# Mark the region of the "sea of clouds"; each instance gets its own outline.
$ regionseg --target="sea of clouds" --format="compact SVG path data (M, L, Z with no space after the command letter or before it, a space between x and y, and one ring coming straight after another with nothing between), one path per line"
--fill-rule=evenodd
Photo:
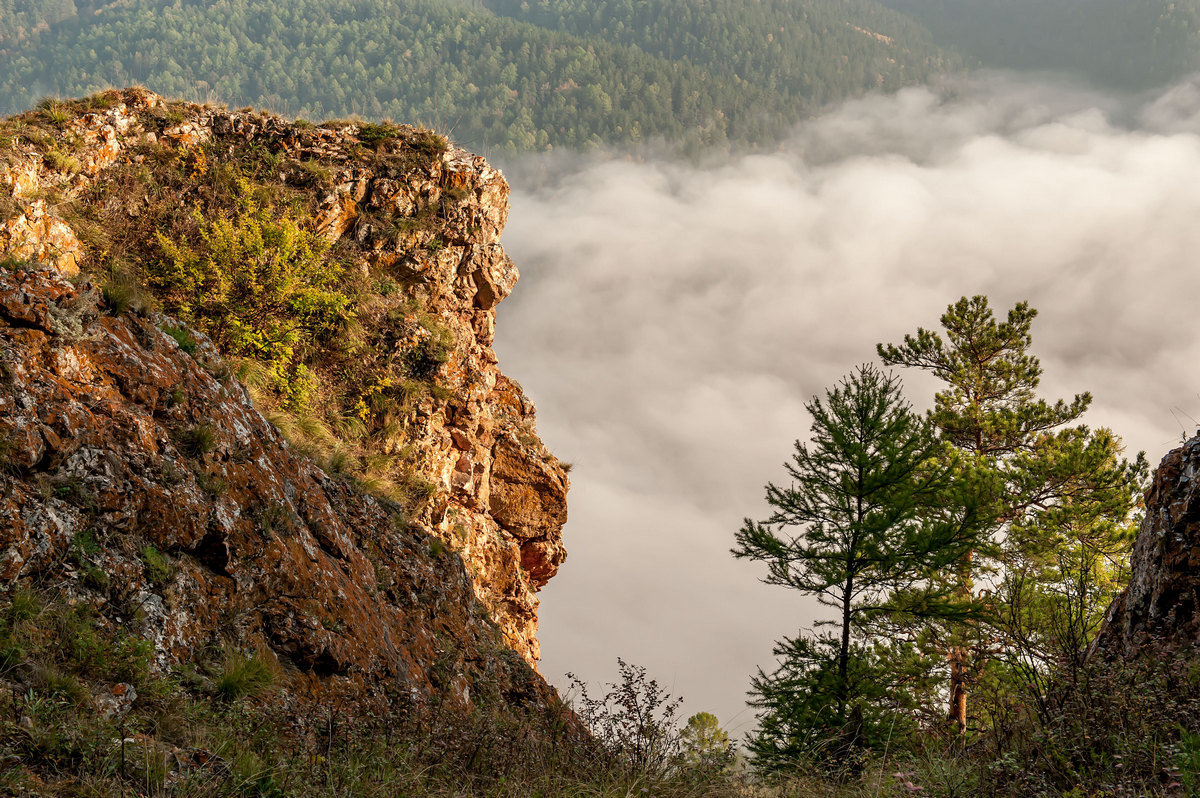
M543 674L562 687L568 670L593 683L614 679L616 656L640 664L686 702L684 712L713 711L733 730L753 727L744 694L756 666L771 668L771 644L821 616L815 602L757 582L762 567L733 559L728 551L744 516L764 517L763 485L781 478L793 441L808 434L804 403L875 354L876 342L897 342L920 326L936 328L946 306L963 295L986 294L999 314L1023 299L1038 309L1033 348L1044 364L1043 395L1055 399L1088 390L1096 397L1086 423L1114 428L1133 453L1144 449L1153 463L1200 423L1200 119L1200 78L1151 96L1113 97L1043 79L989 75L850 102L799 127L780 150L701 166L663 159L547 156L509 166L513 208L503 242L523 273L516 292L500 306L497 347L503 370L523 384L538 406L540 432L555 453L574 464L566 540L571 558L542 594ZM922 375L902 373L911 402L926 408L937 385Z

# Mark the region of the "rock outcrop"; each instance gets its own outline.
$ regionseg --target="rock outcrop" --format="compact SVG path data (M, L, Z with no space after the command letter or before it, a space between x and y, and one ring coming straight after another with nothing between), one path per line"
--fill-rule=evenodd
M1109 608L1103 627L1092 645L1090 655L1108 658L1134 658L1149 653L1180 652L1200 645L1200 438L1200 434L1165 456L1158 467L1145 498L1146 512L1132 551L1130 584Z
M497 242L507 216L508 184L482 159L433 139L427 157L411 158L430 134L391 127L394 151L371 147L359 123L312 126L255 113L168 102L144 90L128 90L56 109L53 133L18 121L6 129L0 167L0 589L58 568L79 601L94 603L102 622L130 628L153 641L160 664L179 662L218 639L268 651L308 680L312 690L380 694L385 683L428 696L437 689L469 704L473 684L487 682L525 701L544 702L554 693L526 666L537 662L537 593L562 563L567 473L537 438L533 406L517 384L500 373L492 347L496 305L512 290L519 272ZM413 318L432 319L446 335L446 353L423 367L437 387L404 403L384 453L402 451L423 493L404 509L304 455L266 419L215 344L184 321L149 307L138 312L115 310L87 273L104 257L95 219L106 219L103 242L152 212L150 191L108 187L166 159L185 177L250 154L264 158L254 168L311 199L311 228L325 238L347 268L396 287L367 302L387 328L366 330L377 362L400 361L432 334Z

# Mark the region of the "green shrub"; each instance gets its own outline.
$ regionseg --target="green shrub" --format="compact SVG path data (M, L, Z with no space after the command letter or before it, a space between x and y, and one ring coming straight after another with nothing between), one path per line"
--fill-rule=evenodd
M303 359L309 348L334 334L345 319L351 299L335 287L344 269L324 258L328 244L290 212L275 212L268 191L239 175L232 176L233 212L223 209L208 219L197 209L193 215L194 234L171 237L159 231L156 240L162 256L151 266L150 283L166 294L168 306L201 324L225 354L264 360L275 377L276 387L294 407L304 404L310 385Z
M146 576L152 585L160 585L168 581L174 576L175 570L174 564L169 556L161 552L152 545L147 545L141 549L141 559L145 568Z
M400 130L394 125L387 122L380 123L364 123L359 126L358 139L365 144L376 145L394 140L400 136Z

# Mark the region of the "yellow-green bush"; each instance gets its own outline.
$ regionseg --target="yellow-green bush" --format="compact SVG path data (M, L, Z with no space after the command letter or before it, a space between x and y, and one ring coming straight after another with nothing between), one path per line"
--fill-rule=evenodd
M302 405L311 389L308 373L302 362L304 350L332 334L346 318L351 299L337 288L343 269L324 257L328 246L323 238L305 228L292 211L275 209L267 193L238 174L233 177L236 202L231 210L220 210L210 219L198 208L193 211L194 232L173 237L159 230L156 237L162 258L151 264L150 283L170 296L170 306L201 324L224 352L266 361L276 379L276 387L293 405Z

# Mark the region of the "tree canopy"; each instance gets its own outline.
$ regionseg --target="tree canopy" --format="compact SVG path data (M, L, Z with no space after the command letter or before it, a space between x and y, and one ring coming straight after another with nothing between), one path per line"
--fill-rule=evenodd
M0 114L26 109L44 95L79 96L113 85L142 84L160 93L187 99L252 105L317 119L353 114L428 125L477 150L521 151L666 142L680 149L768 145L822 104L873 89L915 84L959 62L930 43L926 30L871 0L748 1L639 3L590 0L534 4L440 0L308 0L266 5L239 0L210 3L139 0L105 5L96 13L77 12L69 0L32 0L19 8L0 2Z

